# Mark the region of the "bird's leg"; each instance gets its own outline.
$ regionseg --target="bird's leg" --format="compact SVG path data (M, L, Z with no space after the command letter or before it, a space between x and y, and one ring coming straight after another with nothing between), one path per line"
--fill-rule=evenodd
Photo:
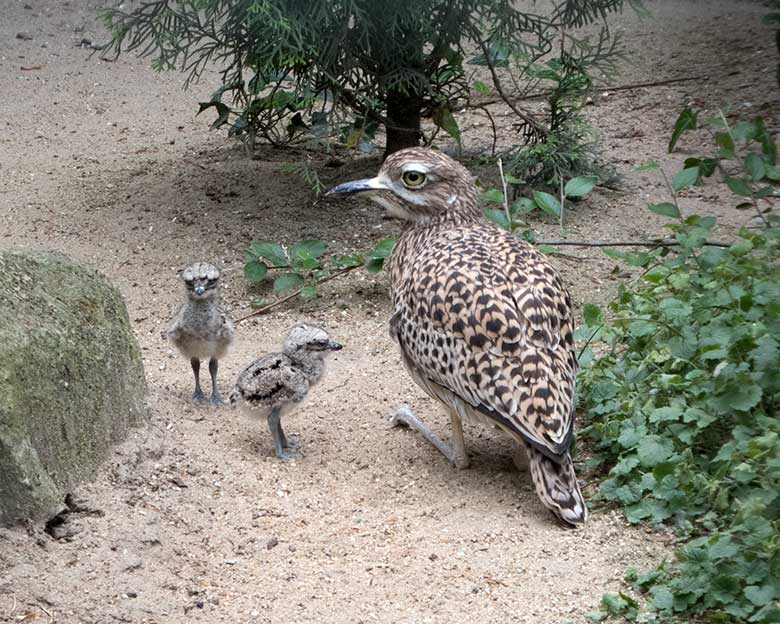
M196 401L203 401L205 398L200 385L200 379L199 375L200 371L200 360L197 358L191 358L191 366L194 374L195 380L195 390L192 399Z
M301 447L301 442L297 440L288 440L282 429L280 424L279 430L281 435L281 439L283 448L293 448L293 449Z
M424 438L436 448L453 464L460 469L468 468L469 462L465 447L461 419L455 413L451 413L452 437L452 446L448 445L443 441L424 423L416 415L408 406L404 405L394 414L390 421L392 427L403 425L413 428L422 434Z
M211 376L212 388L211 403L215 405L222 405L224 402L219 393L217 382L218 360L212 357L209 361L209 371Z
M287 441L281 426L281 411L279 407L274 407L268 415L268 423L274 446L275 453L278 458L287 461L293 460L299 458L298 454L290 451L287 445Z

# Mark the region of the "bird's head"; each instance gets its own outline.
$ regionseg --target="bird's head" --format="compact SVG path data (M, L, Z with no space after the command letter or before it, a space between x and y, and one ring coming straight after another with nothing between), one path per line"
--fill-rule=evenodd
M296 324L290 331L283 345L283 352L290 357L294 358L312 354L317 354L323 357L328 351L336 351L342 349L342 345L336 342L331 341L329 335L321 328L309 323L303 322Z
M217 290L220 274L219 270L214 266L210 264L201 262L192 265L188 267L180 274L187 290L190 300L205 300L213 298L217 296Z
M364 193L381 205L393 216L413 222L430 220L445 215L463 219L480 217L476 189L473 178L461 164L446 155L431 149L418 147L400 150L388 156L376 177L344 183L329 190L328 196Z

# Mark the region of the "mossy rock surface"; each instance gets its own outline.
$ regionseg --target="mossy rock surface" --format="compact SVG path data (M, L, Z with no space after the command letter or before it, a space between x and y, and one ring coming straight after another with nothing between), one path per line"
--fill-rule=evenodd
M112 445L124 440L130 428L143 422L145 414L145 381L139 348L131 331L126 308L120 293L102 275L84 268L59 254L0 252L0 524L10 525L25 519L37 521L51 517L63 508L63 501L70 488L93 475L96 467L105 459Z

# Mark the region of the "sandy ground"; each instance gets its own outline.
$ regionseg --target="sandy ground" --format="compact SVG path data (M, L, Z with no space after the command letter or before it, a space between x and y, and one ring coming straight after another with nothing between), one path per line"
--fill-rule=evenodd
M584 530L561 530L538 503L527 475L515 470L507 440L480 427L466 430L473 468L458 472L414 433L388 429L385 418L399 403L408 402L441 431L446 431L445 415L415 387L402 369L385 327L389 312L384 278L358 273L324 287L322 298L278 309L274 314L244 325L219 374L224 393L249 359L277 347L289 324L303 316L320 321L346 348L332 357L328 374L305 406L286 420L286 429L303 442L304 459L288 465L274 459L267 430L229 411L192 406L190 368L158 335L183 297L175 273L193 260L209 260L224 267L223 299L235 317L247 313L253 296L241 274L243 251L250 239L292 242L307 237L324 238L334 251L364 248L399 229L365 201L314 204L312 194L282 166L305 157L303 152L262 148L256 161L194 114L216 83L211 75L186 93L177 74L155 74L145 61L128 56L108 63L78 45L83 37L100 43L106 36L94 19L96 0L0 0L0 248L57 249L103 272L122 290L144 356L151 418L74 496L100 514L73 514L56 541L39 527L0 532L0 621L111 622L508 622L541 623L583 622L605 591L617 591L626 566L649 567L669 553L669 539L662 532L628 527L616 512L596 510ZM666 197L656 172L634 173L633 167L653 158L673 173L686 154L665 155L671 125L683 104L732 104L735 111L778 119L777 87L772 78L775 59L769 30L760 25L760 2L648 2L656 17L644 21L629 13L615 23L627 43L628 59L618 85L690 76L695 79L668 86L619 91L600 89L588 114L603 134L605 155L623 176L621 191L598 191L574 210L566 230L569 238L603 240L632 239L661 232L661 222L644 207ZM614 262L592 250L575 250L554 259L572 288L577 304L606 301L617 285ZM684 210L722 216L727 229L747 221L714 186L689 192ZM327 183L369 174L379 165L376 158L332 168L317 165ZM468 150L485 146L484 117L461 119L464 128L483 123L466 137ZM560 237L559 227L540 218L533 225L546 237ZM497 109L504 139L511 120ZM593 494L597 483L585 475L586 492ZM697 144L687 139L682 148L695 151Z

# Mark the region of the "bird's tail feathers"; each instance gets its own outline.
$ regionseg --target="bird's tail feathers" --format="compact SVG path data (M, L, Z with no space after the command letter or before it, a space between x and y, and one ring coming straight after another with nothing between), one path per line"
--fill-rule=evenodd
M588 511L578 483L570 454L566 453L560 463L556 462L529 445L527 449L529 461L529 468L537 494L542 503L566 524L575 526L586 523L588 516Z

